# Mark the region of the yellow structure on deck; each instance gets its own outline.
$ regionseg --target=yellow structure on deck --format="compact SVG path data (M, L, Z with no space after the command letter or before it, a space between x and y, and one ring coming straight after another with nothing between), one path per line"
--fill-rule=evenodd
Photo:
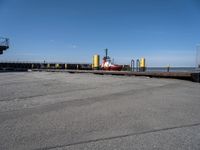
M98 70L100 66L100 56L98 55L94 55L93 57L92 68L96 70Z
M32 63L31 68L34 69L34 64L33 65Z
M64 64L64 68L67 69L67 64Z
M55 64L55 68L58 69L60 68L60 64Z
M50 67L50 64L47 64L47 68L50 69L51 65Z
M145 71L146 69L146 65L145 58L141 58L140 60L140 64L139 65L140 71Z

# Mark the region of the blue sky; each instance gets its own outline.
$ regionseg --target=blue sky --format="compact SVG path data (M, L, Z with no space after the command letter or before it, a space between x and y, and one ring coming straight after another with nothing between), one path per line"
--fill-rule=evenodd
M121 63L129 64L132 58L146 57L148 66L166 66L169 64L172 66L195 66L195 59L196 47L200 42L200 0L0 0L0 16L1 20L0 27L0 36L6 37L10 38L11 48L0 56L0 61L10 60L29 61L41 61L45 60L50 62L54 61L59 62L91 62L92 54L99 54L103 57L105 48L109 48L109 55L114 59L116 63Z

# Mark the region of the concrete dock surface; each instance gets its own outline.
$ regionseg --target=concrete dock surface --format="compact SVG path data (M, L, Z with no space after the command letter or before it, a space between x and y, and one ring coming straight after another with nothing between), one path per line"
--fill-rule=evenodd
M5 150L53 149L66 150L128 150L133 149L156 150L160 149L169 150L189 150L200 150L200 84L194 82L175 79L168 79L127 76L97 75L91 74L79 74L43 72L26 72L16 73L0 73L0 149Z

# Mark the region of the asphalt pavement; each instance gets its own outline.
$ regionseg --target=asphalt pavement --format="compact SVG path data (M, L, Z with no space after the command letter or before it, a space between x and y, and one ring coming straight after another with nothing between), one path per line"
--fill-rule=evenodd
M114 76L110 75L77 74L63 73L39 72L27 72L13 73L0 73L0 149L5 150L53 149L78 150L127 150L134 149L155 150L159 149L170 150L189 150L200 150L200 84L188 81L173 79L165 79L141 77Z

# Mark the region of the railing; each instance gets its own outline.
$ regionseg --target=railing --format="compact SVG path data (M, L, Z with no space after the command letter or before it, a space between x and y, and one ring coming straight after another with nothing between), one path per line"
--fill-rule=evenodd
M91 63L87 62L58 62L54 61L56 62L50 61L44 61L46 62L42 61L27 61L13 60L14 61L10 60L0 60L0 63L31 63L35 64L33 63L38 64L74 64L87 65L91 65Z

